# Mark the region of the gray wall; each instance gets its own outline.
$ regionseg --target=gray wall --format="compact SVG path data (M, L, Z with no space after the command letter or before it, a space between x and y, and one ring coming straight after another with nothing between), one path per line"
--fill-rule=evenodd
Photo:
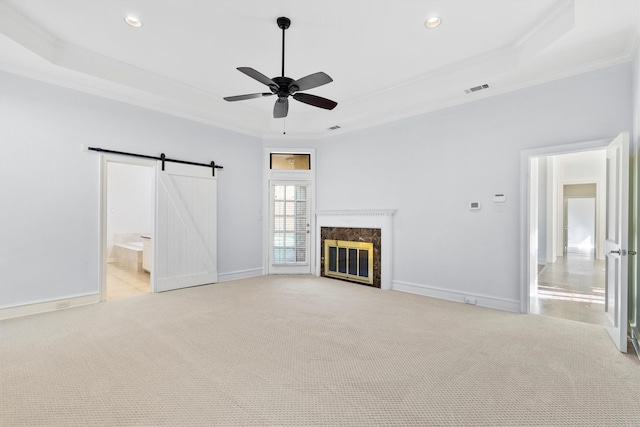
M395 282L420 285L424 287L493 297L511 304L520 299L519 268L520 151L524 149L612 137L631 127L631 65L625 64L424 115L388 125L347 134L318 142L318 210L340 209L387 208L396 209L394 237L395 256L394 269ZM499 191L507 194L507 203L503 212L494 211L491 196ZM471 200L481 200L484 208L479 212L471 212L467 206Z
M640 44L636 45L635 59L633 65L633 109L633 131L631 139L636 162L635 163L635 208L632 226L632 240L634 240L634 247L636 251L640 252L640 238L637 236L640 229L638 222L638 216L640 209ZM630 294L630 299L629 310L631 321L631 325L634 331L636 337L640 337L640 254L635 257L635 264L630 271L633 285Z
M218 269L220 275L262 267L261 235L262 223L258 218L262 197L261 140L200 124L5 73L0 73L0 238L0 307L99 293L99 154L80 150L82 145L157 155L164 152L170 157L202 162L215 161L225 167L218 175L219 212Z
M146 153L166 152L174 157L203 161L214 160L226 168L219 174L219 274L262 268L262 222L258 220L263 194L261 160L262 146L309 145L317 147L317 210L396 208L394 282L491 297L511 304L519 300L519 253L520 153L523 149L612 137L632 126L632 67L626 64L407 119L396 123L316 141L264 141L8 74L0 74L0 307L98 293L98 155L81 151L80 144ZM490 196L498 192L508 195L504 211L495 210ZM484 208L479 212L468 211L468 201L481 200Z
M547 183L547 170L548 161L547 157L538 158L538 264L542 265L546 264L547 256L547 227L549 220L547 217L548 204Z

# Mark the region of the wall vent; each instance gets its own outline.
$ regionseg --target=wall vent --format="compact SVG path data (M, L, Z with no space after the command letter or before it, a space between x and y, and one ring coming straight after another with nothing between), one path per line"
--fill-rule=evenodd
M336 126L329 127L328 130L336 130L342 128L338 125L334 125Z
M490 85L486 84L482 84L482 85L477 86L469 88L470 89L465 89L465 93L469 94L470 93L479 91L484 89L488 89Z

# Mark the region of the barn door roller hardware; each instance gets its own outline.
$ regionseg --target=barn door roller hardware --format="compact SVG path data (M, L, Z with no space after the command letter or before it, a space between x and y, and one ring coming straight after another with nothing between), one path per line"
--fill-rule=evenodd
M88 147L88 150L105 153L115 154L148 159L158 160L162 162L162 170L165 171L165 162L170 162L191 165L197 166L208 167L212 168L212 176L216 177L215 176L215 169L223 169L223 166L218 165L217 166L213 160L209 163L200 163L167 158L165 154L161 153L160 157L117 151L111 150L94 147Z

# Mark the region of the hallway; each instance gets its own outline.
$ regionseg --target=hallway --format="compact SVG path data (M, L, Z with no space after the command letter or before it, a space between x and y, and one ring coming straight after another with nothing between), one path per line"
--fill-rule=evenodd
M600 325L604 325L604 302L605 264L604 260L595 260L592 254L580 253L568 253L563 257L558 257L555 263L550 263L544 266L538 273L538 289L537 296L533 291L530 299L530 313Z

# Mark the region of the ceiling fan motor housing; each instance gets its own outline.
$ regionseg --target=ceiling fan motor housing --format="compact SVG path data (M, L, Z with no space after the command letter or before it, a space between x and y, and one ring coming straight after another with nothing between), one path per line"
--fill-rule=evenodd
M285 17L281 17L277 18L277 23L278 27L284 30L288 29L290 26L291 22L289 18Z
M285 98L291 95L299 89L297 85L293 84L295 81L294 79L287 77L275 77L271 79L277 84L277 87L273 85L270 86L270 90L281 98Z

